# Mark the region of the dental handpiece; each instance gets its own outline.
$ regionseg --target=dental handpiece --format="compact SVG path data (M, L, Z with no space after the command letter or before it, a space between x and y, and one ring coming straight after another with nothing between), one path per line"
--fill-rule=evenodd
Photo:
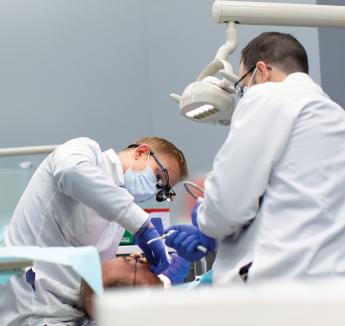
M151 239L148 241L147 242L148 245L152 243L161 239L165 239L166 238L174 232L176 231L172 230L167 233L162 235L162 236L155 238Z
M167 233L162 235L162 236L155 238L151 239L148 241L147 242L148 245L158 240L167 238L170 235L176 231L174 230L172 230ZM199 251L205 254L207 253L207 248L203 247L205 246L199 245L195 248Z

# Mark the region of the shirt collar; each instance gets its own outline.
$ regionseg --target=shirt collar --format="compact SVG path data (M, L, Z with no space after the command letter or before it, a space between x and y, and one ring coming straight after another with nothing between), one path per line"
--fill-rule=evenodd
M104 152L104 153L107 158L108 158L111 164L112 168L112 173L113 171L116 175L119 183L119 186L124 186L124 180L123 167L121 162L118 156L113 149L110 149Z
M312 81L311 77L307 74L302 72L296 72L291 74L290 74L286 77L284 81L290 81L290 80L294 81L298 80L305 81Z

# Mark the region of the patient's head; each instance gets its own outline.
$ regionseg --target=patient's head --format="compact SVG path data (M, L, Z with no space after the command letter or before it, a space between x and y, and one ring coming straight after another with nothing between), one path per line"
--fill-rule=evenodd
M162 282L155 274L150 271L149 266L145 259L141 258L141 254L132 254L131 256L119 258L102 262L102 276L104 288L119 287L142 286L163 286ZM93 317L93 292L86 282L85 283L82 279L80 291L80 296L81 304L90 317Z

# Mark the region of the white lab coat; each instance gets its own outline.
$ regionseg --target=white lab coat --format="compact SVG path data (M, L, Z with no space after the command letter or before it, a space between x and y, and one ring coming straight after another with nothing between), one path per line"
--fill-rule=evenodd
M5 246L21 246L30 245L48 247L86 246L93 245L98 249L102 260L114 258L125 228L135 233L148 218L148 214L135 204L132 197L124 187L122 164L113 150L102 152L96 142L87 138L77 138L63 144L45 159L36 171L19 201L5 237ZM71 322L67 325L81 322L84 317L79 307L79 293L80 277L68 267L38 262L34 264L36 292L23 278L13 278L8 287L2 291L0 302L0 325L38 325ZM13 294L17 296L12 305L5 304ZM9 292L4 300L4 291Z
M215 262L213 275L215 284L244 284L238 273L242 266L252 262L248 277L248 284L275 278L279 279L314 278L345 276L345 112L325 94L319 86L313 82L307 74L295 73L290 75L282 82L277 83L269 82L251 87L239 102L233 117L228 137L216 156L212 172L208 175L205 185L205 200L199 211L198 220L201 231L218 240L218 250ZM263 201L259 206L259 199L263 195Z

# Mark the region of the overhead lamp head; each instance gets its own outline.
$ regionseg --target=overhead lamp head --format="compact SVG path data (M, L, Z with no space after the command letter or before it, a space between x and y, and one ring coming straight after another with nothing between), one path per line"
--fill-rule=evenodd
M231 116L235 107L235 100L231 93L214 84L206 80L193 82L185 88L179 102L181 114L192 120L199 122L221 125L229 125L230 123Z
M180 113L193 121L205 123L225 126L230 124L232 114L235 108L236 103L235 103L233 83L238 77L232 74L232 68L229 62L221 60L213 60L203 71L195 82L193 82L186 87L181 96L175 94L171 94L170 97L179 103ZM219 79L214 76L216 73L226 71L226 79Z

